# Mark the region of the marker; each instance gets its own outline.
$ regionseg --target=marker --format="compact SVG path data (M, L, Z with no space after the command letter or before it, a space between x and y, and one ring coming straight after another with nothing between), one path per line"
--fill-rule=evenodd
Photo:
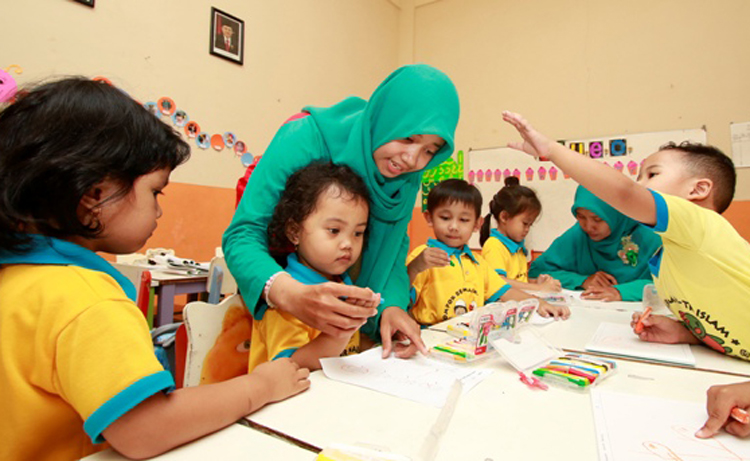
M572 375L554 370L552 370L545 368L541 368L533 371L532 373L540 377L549 377L562 380L582 388L587 386L591 384L589 380L585 378Z
M568 374L582 377L587 379L592 383L598 378L598 373L592 373L576 367L572 366L555 365L549 364L546 368Z
M640 334L643 330L644 328L643 321L649 317L652 311L652 307L648 306L641 315L638 320L635 327L635 332L636 334Z
M734 407L730 414L732 418L736 420L742 424L750 424L750 416L747 411L743 409L738 407Z

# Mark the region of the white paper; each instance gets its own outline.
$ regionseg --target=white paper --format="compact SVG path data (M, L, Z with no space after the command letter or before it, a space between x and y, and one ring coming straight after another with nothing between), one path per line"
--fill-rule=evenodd
M695 366L695 359L688 344L666 344L643 341L636 336L629 325L606 322L602 322L592 338L586 346L586 350L630 357L635 357L655 361Z
M744 166L750 166L750 122L743 122L739 123L730 123L730 130L732 146L732 155L735 166L739 167Z
M533 327L519 329L514 338L500 338L491 340L491 344L496 351L502 356L515 368L520 371L525 371L536 368L553 359L562 355L562 351L556 349L548 344L534 331Z
M707 416L704 403L685 402L638 395L613 392L595 388L591 390L591 396L600 460L613 461L645 461L666 460L683 461L734 460L750 460L750 444L727 434L722 432L709 439L697 439L693 434L704 425Z
M418 355L409 359L401 359L394 357L382 359L382 348L378 347L353 356L320 359L324 374L331 379L363 387L380 392L437 407L444 405L454 381L458 379L462 382L464 394L492 373L489 369L459 367Z

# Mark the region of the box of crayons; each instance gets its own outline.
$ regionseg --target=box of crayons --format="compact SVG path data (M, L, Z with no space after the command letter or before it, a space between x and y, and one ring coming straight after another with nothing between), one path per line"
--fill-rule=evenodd
M576 353L566 353L533 370L532 374L543 381L552 384L559 384L576 389L586 389L600 382L613 374L617 368L616 362L602 358Z

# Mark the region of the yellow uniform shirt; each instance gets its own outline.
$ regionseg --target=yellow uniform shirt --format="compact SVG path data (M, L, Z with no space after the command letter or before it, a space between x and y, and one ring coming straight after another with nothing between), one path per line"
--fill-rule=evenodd
M482 256L498 274L509 279L516 280L522 282L528 282L528 262L523 242L519 243L515 242L495 229L492 228L490 237L485 242L482 248Z
M305 324L291 314L273 309L265 309L262 319L253 321L249 360L249 371L252 372L254 368L263 363L282 357L291 357L297 349L307 344L317 337L322 332ZM328 282L325 278L299 262L295 254L288 256L286 270L294 279L305 284L314 284ZM359 332L355 332L342 353L341 356L359 353ZM343 279L344 283L351 285L351 281L345 273Z
M653 229L662 237L663 249L649 262L658 293L672 312L684 323L693 334L708 346L728 355L750 360L750 309L747 304L750 297L750 246L721 215L680 198L652 192L656 202L657 221Z
M2 398L0 420L0 460L66 460L79 459L105 447L91 442L102 443L101 432L130 409L157 392L173 386L173 379L156 358L145 318L112 277L105 273L76 266L15 264L0 266L0 394Z
M418 274L412 285L411 307L410 312L417 322L423 325L432 325L482 306L487 302L497 301L510 287L490 266L481 256L473 254L467 245L459 249L449 247L431 238L427 245L422 245L414 249L407 259L407 265L429 246L435 246L446 250L450 257L451 265L429 269Z

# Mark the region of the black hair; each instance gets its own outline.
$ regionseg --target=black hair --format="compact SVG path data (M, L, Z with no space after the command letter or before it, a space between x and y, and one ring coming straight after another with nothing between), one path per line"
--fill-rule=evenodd
M660 147L660 150L676 150L685 154L686 163L691 172L697 176L705 176L713 182L713 200L716 211L721 214L728 208L733 199L736 186L736 171L732 159L716 147L687 141L678 144L670 142Z
M482 198L481 194L476 187L462 179L457 179L447 179L442 181L433 187L430 191L427 198L427 210L431 213L435 211L440 205L458 202L474 208L476 219L481 215Z
M537 213L541 212L541 203L533 190L525 186L520 185L520 181L516 176L505 177L505 186L498 191L494 196L489 205L490 211L485 218L484 222L480 231L480 245L484 245L485 241L490 237L491 219L493 216L497 222L499 222L501 212L505 211L511 218L527 211L531 211Z
M370 200L369 190L362 178L346 165L338 165L328 162L314 162L290 175L286 183L285 188L275 208L267 230L269 245L269 250L272 256L282 263L286 255L294 251L294 247L287 235L288 227L295 225L301 227L305 219L314 211L320 195L331 187L338 187L340 195L352 200L360 200L369 206Z
M72 77L40 85L24 94L0 113L0 249L12 252L24 252L30 239L26 232L32 231L47 236L65 239L75 236L93 238L104 230L100 223L84 224L79 218L78 210L82 197L103 180L109 179L121 184L121 190L96 206L122 198L130 192L136 178L163 168L172 169L189 159L190 149L177 133L120 90L106 83L89 80L82 77Z

